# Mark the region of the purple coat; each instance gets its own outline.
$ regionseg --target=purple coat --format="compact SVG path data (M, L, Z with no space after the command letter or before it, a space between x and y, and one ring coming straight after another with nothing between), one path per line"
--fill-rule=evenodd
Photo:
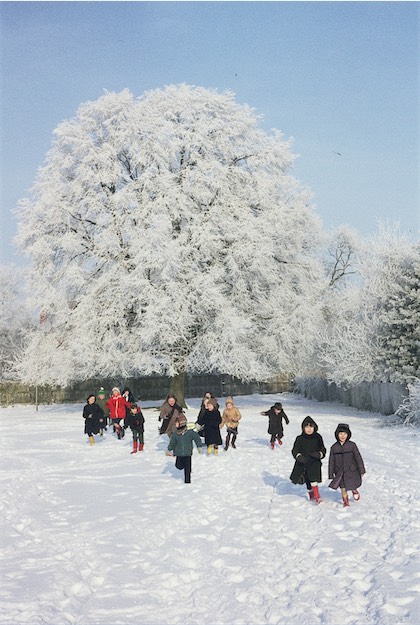
M362 476L365 472L363 460L356 444L350 440L346 440L344 444L337 442L331 447L329 459L329 477L332 481L328 486L336 490L339 486L344 487L348 490L355 490L360 487L362 480Z

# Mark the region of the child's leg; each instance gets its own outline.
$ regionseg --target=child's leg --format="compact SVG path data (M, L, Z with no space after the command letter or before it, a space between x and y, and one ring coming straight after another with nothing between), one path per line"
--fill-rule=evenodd
M343 501L343 505L344 507L348 507L349 506L349 502L348 493L345 487L342 487L340 488L341 492Z
M282 435L278 434L277 435L278 444L281 445L279 446L283 445L281 438L282 438Z
M272 434L270 440L270 444L272 449L274 449L275 444L276 436L275 434Z
M311 485L313 495L317 504L321 502L321 498L319 492L318 483L316 482L312 482Z
M236 448L236 440L237 436L238 435L234 434L232 440L232 447L235 448Z
M136 430L132 430L133 436L133 449L131 453L132 454L137 453L138 449L138 432L137 434Z
M192 458L191 456L187 456L185 457L184 458L184 479L185 483L191 483L191 478L192 462Z
M229 447L230 441L230 433L228 433L226 437L225 444L225 449L226 451Z
M138 432L139 447L139 451L143 451L144 447L144 434L141 430L141 432Z

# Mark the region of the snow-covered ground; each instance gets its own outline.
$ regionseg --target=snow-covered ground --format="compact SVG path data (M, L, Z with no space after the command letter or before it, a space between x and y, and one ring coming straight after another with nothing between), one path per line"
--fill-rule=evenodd
M184 485L182 473L174 468L174 459L166 457L167 436L158 436L156 402L142 403L145 417L145 452L131 455L131 431L119 442L110 431L91 448L83 432L82 405L58 405L42 407L16 407L0 410L2 469L1 533L2 543L1 625L139 625L188 624L376 625L419 624L420 576L418 564L419 531L419 486L418 433L411 429L381 428L379 416L338 405L311 402L296 395L236 397L242 416L236 450L220 451L219 457L193 454L192 484ZM288 479L294 462L290 451L304 417L309 414L316 420L328 450L333 443L336 424L348 422L367 467L360 501L343 510L339 493L328 488L327 457L323 464L322 503L318 507L306 499L305 487L293 485ZM273 450L268 446L267 419L258 413L281 399L291 422L285 429L284 445ZM201 399L189 399L188 417L194 422Z

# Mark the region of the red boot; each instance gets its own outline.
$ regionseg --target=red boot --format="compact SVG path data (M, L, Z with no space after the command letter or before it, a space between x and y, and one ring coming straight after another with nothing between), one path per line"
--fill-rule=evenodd
M271 449L274 449L275 445L275 442L274 441L270 443L271 445Z
M140 443L139 447L139 451L143 451L144 447L144 444L142 443Z
M132 450L131 454L137 453L138 449L138 441L136 440L134 441L133 442L133 452Z
M354 490L352 491L354 500L357 501L360 499L360 492L359 494L358 490Z
M322 501L319 492L318 485L316 485L312 487L313 492L314 496L315 499L317 504L318 504Z
M281 439L278 439L278 443L281 447L283 444L283 443Z
M349 507L349 500L348 496L343 495L342 500L343 498L343 507Z

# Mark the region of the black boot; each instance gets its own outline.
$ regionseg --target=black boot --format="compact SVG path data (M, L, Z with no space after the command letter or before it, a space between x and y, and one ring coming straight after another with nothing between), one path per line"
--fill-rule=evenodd
M237 436L236 438L236 435L234 435L232 439L232 447L236 449L236 444L235 444Z
M229 433L226 437L225 445L224 449L227 450L229 446L230 442L230 435Z

